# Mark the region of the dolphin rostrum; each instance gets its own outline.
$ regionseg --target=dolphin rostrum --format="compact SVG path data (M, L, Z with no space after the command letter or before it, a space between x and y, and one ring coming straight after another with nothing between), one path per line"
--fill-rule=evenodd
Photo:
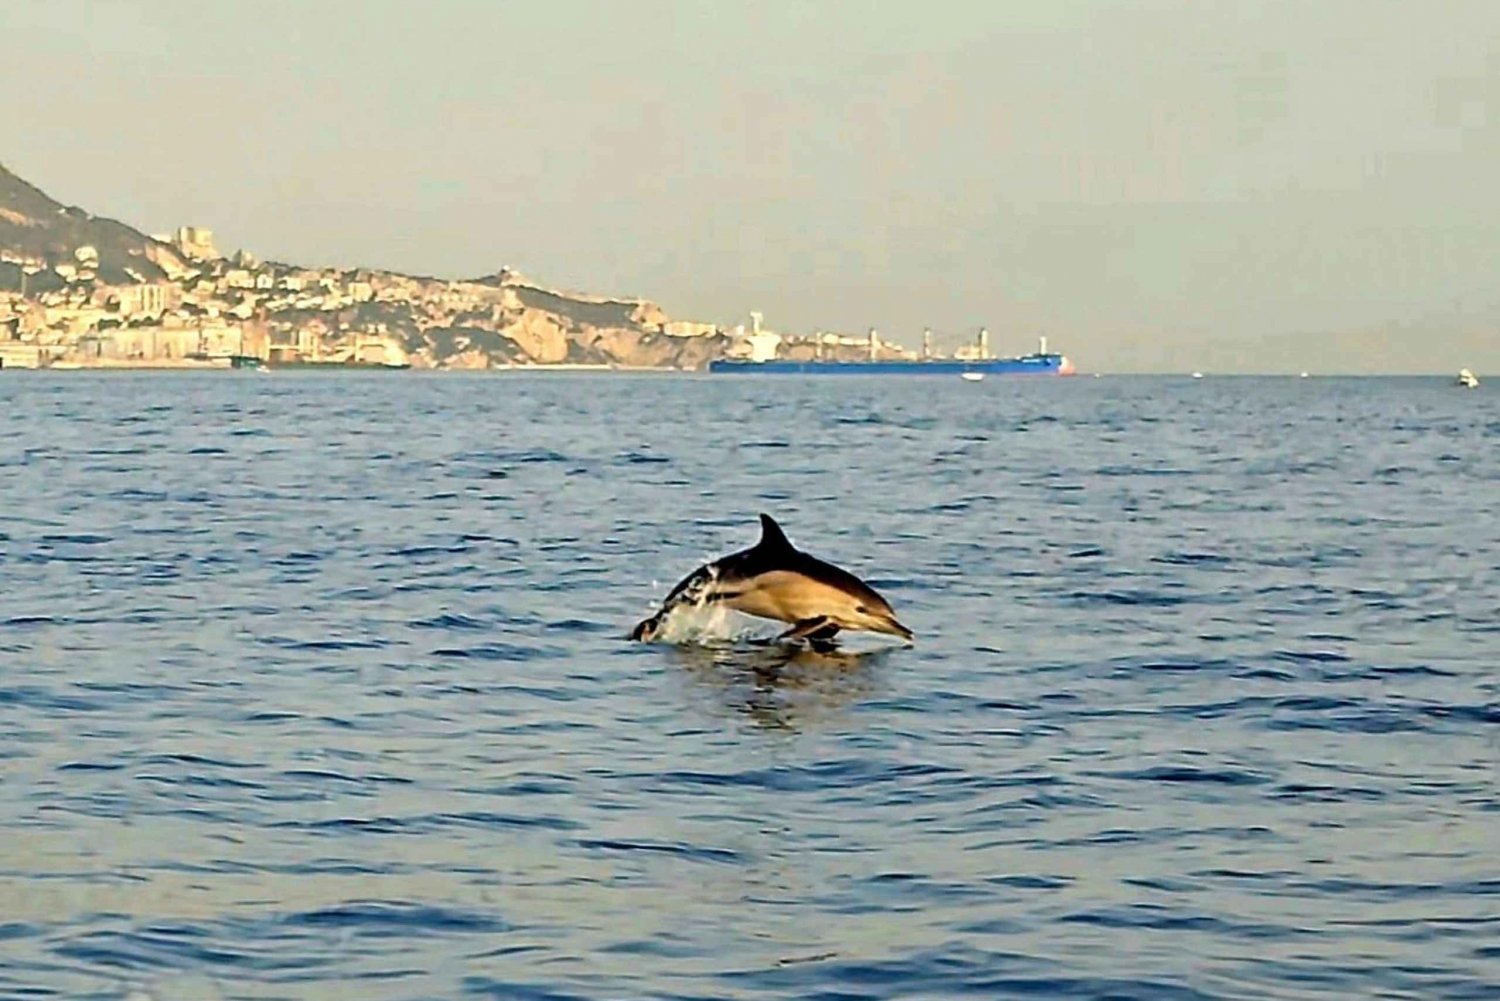
M913 632L897 620L888 602L856 576L796 549L772 517L761 513L762 536L755 546L701 566L674 587L657 613L636 625L629 638L648 641L658 635L665 616L680 605L719 605L754 616L792 624L777 640L807 639L815 648L828 649L839 630L862 630L913 639Z

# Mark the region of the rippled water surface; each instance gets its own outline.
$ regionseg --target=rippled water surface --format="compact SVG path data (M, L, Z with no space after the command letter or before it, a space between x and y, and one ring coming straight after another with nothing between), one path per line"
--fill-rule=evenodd
M713 998L1495 998L1500 987L1500 395L1430 380L1158 379L991 381L745 377L4 374L0 395L0 998L709 999ZM705 559L752 543L760 510L776 514L796 544L868 578L919 636L911 649L866 641L840 655L630 644L621 637L679 577Z

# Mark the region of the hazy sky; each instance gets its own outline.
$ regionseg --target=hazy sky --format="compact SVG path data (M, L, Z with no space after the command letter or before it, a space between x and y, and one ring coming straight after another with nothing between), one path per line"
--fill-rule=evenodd
M928 324L949 344L987 324L1000 349L1022 350L1042 331L1087 367L1373 367L1320 334L1383 331L1402 357L1445 352L1431 369L1500 368L1500 1L1337 0L1182 2L719 0L281 2L4 0L0 6L0 160L56 197L156 232L187 222L215 229L221 247L307 264L371 265L453 277L479 276L508 264L552 285L654 298L673 316L733 323L759 308L774 329L878 329L913 346Z

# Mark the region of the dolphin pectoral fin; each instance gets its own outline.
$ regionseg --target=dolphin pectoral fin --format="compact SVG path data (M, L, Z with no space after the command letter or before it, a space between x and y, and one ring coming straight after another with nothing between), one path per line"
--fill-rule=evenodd
M806 639L816 648L830 644L840 627L827 616L819 616L798 621L795 625L778 636L777 640L781 642Z
M810 649L817 653L830 653L838 650L838 644L835 638L840 628L835 625L828 625L814 632L807 637Z

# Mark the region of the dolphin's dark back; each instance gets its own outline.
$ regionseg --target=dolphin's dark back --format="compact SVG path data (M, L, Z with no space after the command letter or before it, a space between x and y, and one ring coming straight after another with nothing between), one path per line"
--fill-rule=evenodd
M805 555L796 551L776 522L767 515L760 514L763 536L754 546L725 556L699 567L676 584L665 599L667 604L673 603L697 582L712 577L723 581L750 577L777 569L792 569L791 562Z

